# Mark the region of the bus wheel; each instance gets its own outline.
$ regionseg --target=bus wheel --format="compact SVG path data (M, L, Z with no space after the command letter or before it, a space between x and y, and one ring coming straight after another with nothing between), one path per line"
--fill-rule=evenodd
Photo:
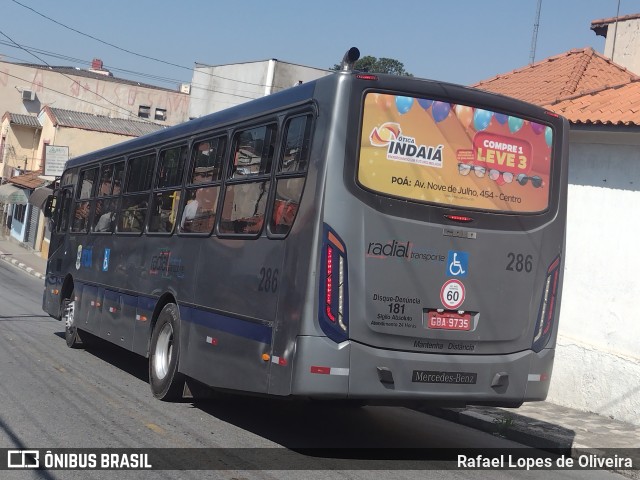
M69 298L65 298L63 301L63 312L62 319L64 320L65 328L65 339L68 347L73 348L81 347L83 343L76 325L76 303L74 293L73 291Z
M161 311L152 333L149 364L149 381L153 395L157 398L166 401L180 399L184 388L185 376L178 372L178 366L180 350L179 341L179 333L180 323L178 306L169 302Z

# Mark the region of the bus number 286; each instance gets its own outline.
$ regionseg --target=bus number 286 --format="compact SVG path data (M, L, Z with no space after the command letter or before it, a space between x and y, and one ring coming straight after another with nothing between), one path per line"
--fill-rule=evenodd
M524 271L528 273L532 272L533 264L533 255L524 255L520 253L517 254L510 252L507 255L509 261L506 267L506 270L520 272Z
M278 269L274 269L262 267L260 271L260 279L259 286L258 290L267 292L276 293L278 286Z

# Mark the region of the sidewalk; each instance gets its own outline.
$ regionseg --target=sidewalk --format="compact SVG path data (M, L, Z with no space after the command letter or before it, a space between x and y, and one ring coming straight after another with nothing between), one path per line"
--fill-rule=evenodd
M428 407L418 408L422 412L506 438L530 447L549 450L561 450L569 452L576 458L581 455L599 455L610 458L616 454L620 456L632 456L634 463L634 471L619 472L630 478L640 479L640 427L595 414L580 411L545 402L531 402L517 409L508 409L489 407L471 407L455 409ZM30 274L42 279L46 270L46 261L37 254L21 246L17 241L0 233L0 261L8 262ZM617 452L609 449L636 449Z
M23 246L16 240L10 237L3 232L0 232L0 261L5 261L10 263L30 274L35 276L41 279L45 278L46 266L47 260L39 256L39 252L32 251Z
M569 452L575 457L584 454L597 454L613 457L614 452L620 455L629 455L634 458L634 468L640 469L640 427L635 425L619 421L592 413L577 410L546 402L530 402L516 409L489 407L473 407L446 409L430 407L420 408L422 412L506 438L531 447L547 450L563 450ZM636 449L632 452L615 452L616 449ZM634 478L640 478L640 470L636 470Z

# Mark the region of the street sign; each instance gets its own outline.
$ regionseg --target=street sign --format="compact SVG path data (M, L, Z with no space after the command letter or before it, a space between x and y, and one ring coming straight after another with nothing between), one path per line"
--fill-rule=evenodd
M58 177L62 176L65 165L69 157L69 146L59 146L45 145L45 159L44 176L53 176Z

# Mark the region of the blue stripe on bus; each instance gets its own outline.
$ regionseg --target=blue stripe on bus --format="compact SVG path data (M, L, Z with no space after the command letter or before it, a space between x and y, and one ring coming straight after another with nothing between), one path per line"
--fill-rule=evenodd
M257 323L202 310L190 307L181 306L181 311L185 312L183 319L207 328L221 331L270 345L272 338L272 327L267 325L262 325Z

